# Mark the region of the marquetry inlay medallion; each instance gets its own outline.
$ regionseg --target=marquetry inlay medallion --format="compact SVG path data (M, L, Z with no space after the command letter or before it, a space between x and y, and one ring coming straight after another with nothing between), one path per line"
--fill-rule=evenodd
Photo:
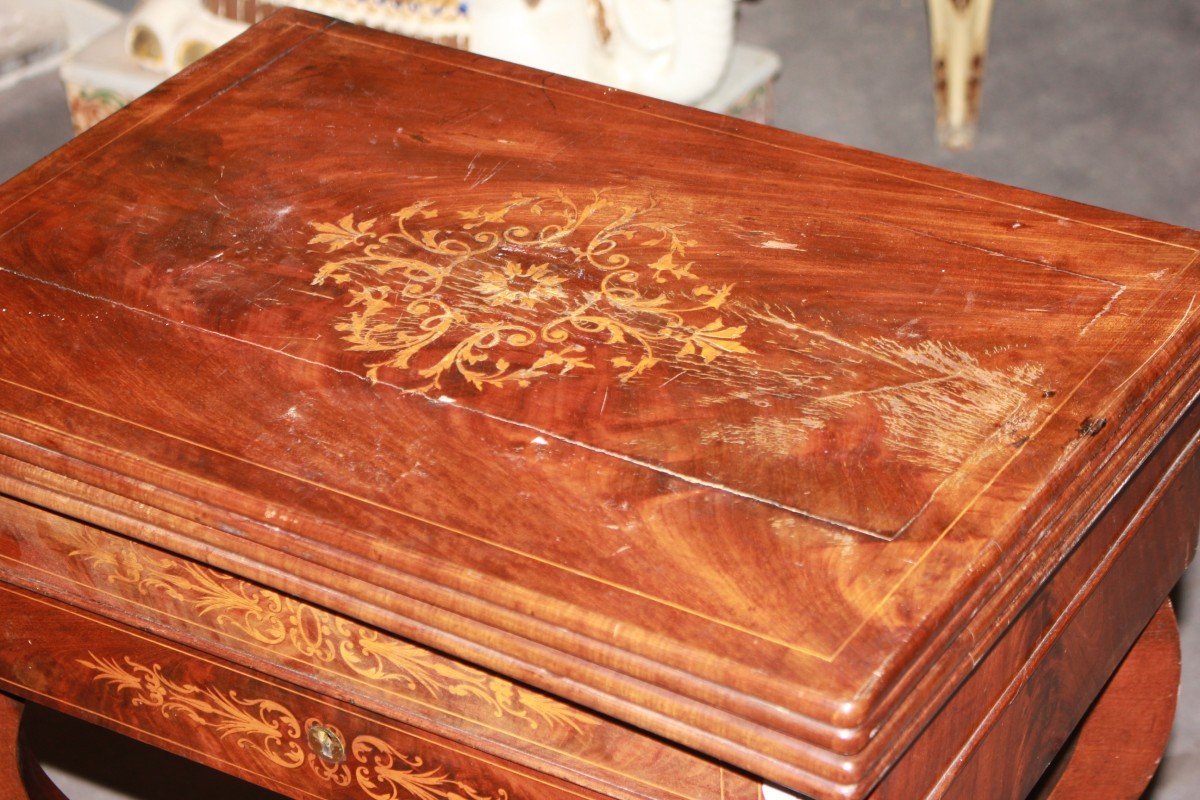
M683 225L662 219L653 200L610 197L607 192L594 192L583 200L561 191L539 195L515 194L504 203L448 210L429 200L415 202L390 215L357 219L352 212L333 222L316 222L310 244L325 248L329 258L316 272L313 283L338 288L346 308L334 325L349 349L368 354L364 370L372 380L382 379L422 391L444 391L462 383L480 390L503 386L525 387L541 378L604 369L620 382L632 381L667 361L701 368L717 359L750 352L740 340L747 326L725 322L720 311L735 286L705 282L701 265L688 257L696 244Z

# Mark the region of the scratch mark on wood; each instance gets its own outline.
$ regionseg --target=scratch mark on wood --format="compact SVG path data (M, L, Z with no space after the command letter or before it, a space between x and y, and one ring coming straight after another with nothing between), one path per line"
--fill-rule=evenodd
M36 217L41 212L35 211L19 221L15 224L0 234L0 240L4 239L28 222Z
M886 430L885 441L908 461L949 473L960 467L988 441L999 436L1011 441L1030 429L1041 411L1043 398L1030 399L1029 391L1043 372L1040 366L1029 364L1004 372L980 366L974 357L949 345L926 341L913 348L882 338L868 343L872 350L879 350L934 375L919 380L816 398L814 405L847 408L861 398L870 401L879 412Z
M704 446L744 446L783 456L797 453L807 442L811 433L824 427L824 421L813 417L785 418L761 415L744 424L720 424L715 429L703 431L698 441Z
M472 188L477 188L485 184L495 177L498 172L505 166L511 162L511 159L506 159L499 162L489 171L483 177L479 179L473 184Z
M201 262L186 267L182 272L187 273L203 267L219 259L224 256L226 251L224 250L213 255Z
M787 329L803 332L811 336L828 341L834 344L860 353L873 359L882 361L896 368L915 374L915 371L905 364L897 362L869 349L850 342L828 332L803 325L794 319L794 314L792 321L785 320L768 307L764 307L764 311L751 311L750 316L766 322L771 322ZM793 313L788 309L789 314Z
M263 62L260 66L246 73L231 83L219 89L202 102L194 106L185 113L168 123L168 128L176 125L188 117L204 108L228 92L249 81L270 68L296 50L311 41L324 35L327 29L336 25L337 21L330 21L321 28L281 50L277 54Z
M1130 373L1115 389L1121 389L1141 371L1141 367L1150 362L1172 341L1191 316L1196 302L1197 296L1193 294L1185 311L1172 330L1164 337L1162 341L1141 365ZM1196 259L1189 263L1195 263Z
M1121 287L1110 297L1108 301L1081 329L1079 335L1082 336L1097 322L1109 312L1114 304L1122 295L1125 291L1125 287Z
M930 232L869 216L860 215L856 217L860 221L901 230L925 238L951 245L965 248L993 256L1036 267L1111 286L1120 289L1127 288L1122 284L1112 280L1067 269L1050 263L1023 258L964 241L939 236Z
M444 395L434 399L425 393L380 379L374 385L387 387L405 396L454 407L502 425L510 425L556 441L668 476L689 485L704 487L783 510L833 529L853 532L876 539L890 538L875 531L843 521L828 518L782 502L691 475L645 460L584 442L523 422L458 403L455 399ZM42 278L28 275L0 265L0 272L37 283L96 302L112 306L157 323L192 331L203 336L212 336L320 368L364 382L371 382L366 376L257 342L240 338L223 332L165 317L152 311L135 307L110 298L98 296ZM408 517L477 538L467 532L450 528L446 525L399 508L384 506ZM334 487L326 487L341 494L345 494L375 505L379 503ZM486 539L488 544L504 548L501 544ZM313 483L303 478L285 473L298 480ZM258 466L264 466L252 461L247 461Z
M832 395L822 396L818 401L824 403L835 403L855 397L891 393L898 391L921 389L941 383L956 380L964 376L960 370L950 374L894 385L887 385L868 389L854 390Z
M549 75L545 75L540 82L540 87L544 97L550 105L553 111L557 112L557 106L549 89L546 85L546 81L552 76Z
M443 119L442 124L448 128L453 128L458 126L467 120L477 116L496 106L496 102L490 102L484 105L468 108L456 115Z
M327 295L322 293L305 290L292 287L288 287L288 291L320 298L324 300L332 300L336 299L336 295Z
M323 337L319 334L310 337L306 337L278 334L266 334L273 338L282 339L290 341L318 341Z

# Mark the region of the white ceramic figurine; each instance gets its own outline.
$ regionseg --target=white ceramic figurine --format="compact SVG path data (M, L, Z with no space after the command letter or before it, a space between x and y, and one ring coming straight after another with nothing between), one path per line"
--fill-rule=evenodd
M470 0L470 51L682 103L693 102L713 89L724 72L733 44L734 0Z

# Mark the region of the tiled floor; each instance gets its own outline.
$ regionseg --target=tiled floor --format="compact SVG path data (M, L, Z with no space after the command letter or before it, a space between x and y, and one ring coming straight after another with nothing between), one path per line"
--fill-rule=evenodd
M781 127L1195 228L1200 225L1200 0L1057 0L1053 2L999 1L983 95L984 109L977 149L964 155L940 152L933 141L924 4L918 0L762 0L743 3L742 38L774 47L785 59L779 89L777 122ZM1148 798L1152 800L1194 800L1200 796L1200 569L1196 569L1177 592L1185 663L1178 721L1165 764ZM14 173L68 139L70 128L60 89L51 75L0 94L0 180ZM146 753L122 751L93 760L124 765L108 772L108 789L87 778L62 777L74 800L219 796L235 800L234 789L191 779L154 784ZM82 747L93 752L109 745L88 739ZM125 10L132 0L109 0Z

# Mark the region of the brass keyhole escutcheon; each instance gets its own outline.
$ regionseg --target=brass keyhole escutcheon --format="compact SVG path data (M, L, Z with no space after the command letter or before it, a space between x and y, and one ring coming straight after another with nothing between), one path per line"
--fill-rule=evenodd
M340 763L345 761L345 749L343 741L336 731L329 727L318 723L313 723L308 729L308 739L311 749L322 759L331 763Z

